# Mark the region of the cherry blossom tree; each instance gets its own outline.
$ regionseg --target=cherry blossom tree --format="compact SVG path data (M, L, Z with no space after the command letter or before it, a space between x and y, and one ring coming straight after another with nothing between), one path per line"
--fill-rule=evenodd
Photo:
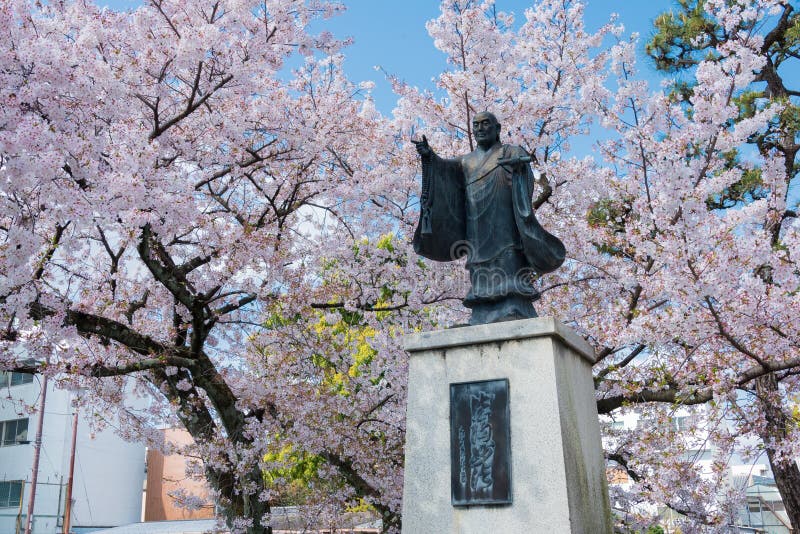
M608 161L629 181L622 194L603 195L591 213L595 227L605 227L608 238L596 240L608 253L625 260L628 305L621 310L627 317L624 328L610 331L618 340L634 334L627 346L606 338L600 353L607 361L598 371L601 412L624 407L625 403L661 402L673 407L703 403L707 411L702 430L723 452L714 467L718 484L706 487L705 496L675 493L675 474L647 487L648 492L699 522L724 528L727 511L717 498L726 454L737 448L753 456L766 451L791 521L798 524L796 472L798 437L792 424L791 395L797 370L798 326L790 310L797 305L797 208L786 204L795 175L796 130L779 126L792 104L785 99L753 96L752 87L765 79L773 64L770 55L778 38L774 29L785 25L792 6L781 2L707 3L700 7L727 37L714 43L690 76L692 91L651 96L632 77L630 56L619 63L620 89L610 110L620 139L603 145ZM614 457L647 473L642 436L637 436L633 455L622 447ZM683 468L688 462L675 459L659 470ZM756 139L758 152L746 147ZM698 505L700 496L714 505ZM622 191L609 183L608 191ZM665 465L653 457L653 465Z
M409 245L418 214L419 162L409 139L424 133L438 153L448 157L470 150L472 114L490 108L503 123L504 140L529 150L539 174L533 203L543 224L567 244L568 263L540 280L539 314L560 317L589 339L599 353L595 373L599 413L613 416L634 410L651 424L634 432L610 430L609 460L629 471L634 488L613 494L622 522L635 529L649 521L639 503L663 503L686 515L686 529L723 528L732 502L721 491L726 455L759 435L774 462L797 456L797 430L788 407L798 368L798 222L787 200L793 175L787 171L787 153L774 145L747 152L746 142L773 131L785 104L753 97L746 116L737 104L763 71L767 34L757 21L781 17L786 4L776 0L706 1L705 11L730 33L695 67L691 94L653 92L635 71L634 46L613 21L592 34L582 23L583 4L575 0L541 0L517 19L488 0L445 1L427 31L451 64L429 91L391 80L400 99L391 119L376 112L366 85L355 85L342 75L341 43L328 34L310 35L307 22L339 11L338 4L313 0L187 2L154 0L132 13L116 13L84 3L35 4L14 0L0 8L5 43L0 62L0 203L0 310L2 367L57 377L62 387L85 387L87 408L117 414L130 437L152 439L154 425L180 422L197 441L192 447L232 529L255 533L269 531L269 505L297 480L313 496L306 501L309 521L335 522L344 511L370 506L380 514L386 531L400 527L406 364L401 334L465 321L466 273L456 265L421 261ZM693 435L712 438L721 452L711 475L703 478L686 458ZM567 158L571 141L588 133L602 137L597 158ZM675 409L704 405L705 416L679 432L668 424ZM731 195L757 174L758 194ZM132 395L149 399L145 411L125 403Z
M340 154L372 128L365 91L342 76L340 43L328 33L310 34L309 21L337 13L340 4L313 0L187 2L152 0L133 12L118 13L84 2L5 1L0 9L2 36L0 107L0 319L2 323L2 367L57 377L62 387L88 387L87 409L115 412L132 438L153 438L154 425L181 423L197 441L190 452L197 456L229 526L238 532L267 533L272 493L264 473L278 467L270 453L291 430L306 409L313 412L313 399L287 414L285 392L297 385L286 371L273 379L272 362L250 342L258 332L276 326L268 321L285 295L308 300L313 284L301 260L310 249L308 234L320 212L327 213L351 180ZM369 463L369 480L334 441L312 451L325 460L330 476L344 481L341 500L368 498L391 526L399 508L384 496L379 472ZM137 411L125 403L132 396L147 397L150 408Z
M766 448L776 475L793 470L799 442L790 405L798 367L797 289L800 285L796 260L798 225L795 207L786 204L796 172L785 157L796 145L796 133L777 124L788 103L746 95L754 82L768 78L766 50L778 39L764 21L786 26L787 3L774 1L705 2L704 11L727 32L726 40L710 40L711 58L697 58L692 91L682 99L670 92L654 91L636 74L635 41L620 41L604 51L603 39L620 38L620 29L609 25L589 36L581 23L581 4L566 1L539 2L520 25L490 2L467 1L442 3L442 16L428 25L437 47L447 54L452 67L437 80L439 94L395 84L401 99L395 114L399 131L425 133L438 153L448 157L470 150L470 115L489 108L497 113L504 125L504 141L523 146L533 155L540 174L534 204L544 225L567 244L568 263L541 280L540 313L562 318L593 342L599 355L595 373L599 413L614 416L635 410L644 424L634 431L609 430L609 461L626 469L633 481L632 491L615 490L614 498L629 528L642 528L651 520L642 504L667 505L685 516L684 530L726 529L738 495L725 487L727 461L734 452L756 456ZM597 159L564 159L570 140L590 127L591 116L600 121L592 133L602 138ZM698 440L712 440L718 453L709 472L702 476L690 453ZM699 405L705 410L686 428L675 430L670 419L680 410ZM758 152L745 148L752 139L767 139ZM757 175L758 195L742 190ZM784 492L787 508L798 493ZM603 78L608 64L615 80Z
M658 31L648 44L648 51L658 68L678 75L674 89L686 101L693 97L693 79L683 79L680 74L693 68L703 60L722 60L726 57L717 51L740 34L757 28L763 38L760 47L754 50L761 58L761 64L754 69L754 78L745 90L734 95L733 100L739 108L738 121L751 118L768 104L772 104L777 111L766 125L746 140L765 158L777 156L783 160L783 175L781 187L785 184L787 196L798 172L796 161L799 145L798 98L800 93L792 84L790 69L797 67L800 17L790 2L779 3L779 12L759 20L753 16L721 17L703 2L678 2L677 12L664 13L654 22ZM766 446L766 452L779 489L794 528L800 528L800 473L795 462L785 457L773 443L779 443L788 437L784 429L791 424L793 417L786 393L794 385L789 382L781 386L786 374L770 373L755 380L755 393L764 420L757 433ZM708 204L722 210L769 197L770 188L762 183L762 167L757 165L744 168L740 179L719 192ZM787 224L796 217L796 206L787 205L783 211L778 207L769 220L762 223L774 248L784 247L783 233ZM765 292L778 291L768 265L758 267ZM731 165L736 165L748 146L743 145L741 149L730 151L727 155Z

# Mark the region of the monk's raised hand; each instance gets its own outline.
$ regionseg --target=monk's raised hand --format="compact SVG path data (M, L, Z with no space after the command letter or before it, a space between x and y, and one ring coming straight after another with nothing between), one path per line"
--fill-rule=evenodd
M428 158L432 156L433 152L431 148L425 135L423 135L421 140L410 139L412 143L414 143L417 151L422 158Z

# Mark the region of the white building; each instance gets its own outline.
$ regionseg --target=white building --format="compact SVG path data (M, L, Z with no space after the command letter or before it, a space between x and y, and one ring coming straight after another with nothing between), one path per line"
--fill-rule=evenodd
M84 533L139 521L141 516L142 490L145 477L145 445L125 442L109 429L90 436L86 421L79 417L72 497L73 502L71 532ZM38 409L41 390L41 377L0 372L0 534L13 534L24 531L27 514L38 413L29 414L24 411L24 405L35 405ZM65 504L66 485L68 480L73 418L72 393L54 388L50 380L47 391L32 533L37 534L61 533Z
M743 492L744 499L728 527L732 534L788 534L792 532L788 516L772 475L765 453L755 461L746 461L735 451L731 458L721 458L728 462L726 482L728 486ZM692 438L683 437L686 448L684 460L692 462L702 477L711 477L715 457L720 453L707 433L700 432ZM611 436L604 436L603 442L606 449L613 449L615 445L614 430L634 431L656 423L641 418L637 413L630 411L615 418L602 416L600 420L609 427ZM684 407L676 409L669 420L674 429L680 431L691 427L693 423L704 420L705 414L704 406L690 408ZM657 513L659 523L668 534L674 532L681 519L680 515L662 506L642 505L641 509L647 513ZM622 469L609 471L610 483L627 489L633 482ZM751 437L749 445L757 439Z

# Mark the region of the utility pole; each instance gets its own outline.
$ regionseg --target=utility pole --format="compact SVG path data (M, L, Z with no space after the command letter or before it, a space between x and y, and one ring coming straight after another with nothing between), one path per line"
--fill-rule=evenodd
M38 477L40 452L41 446L47 387L47 376L43 374L41 400L34 450L30 493L29 496L28 510L26 519L25 534L31 534L34 511L37 481Z
M76 440L78 424L78 410L76 406L73 418L72 435L70 459L68 479L66 491L66 498L63 528L63 534L70 534L70 529L71 515L74 466L76 450Z

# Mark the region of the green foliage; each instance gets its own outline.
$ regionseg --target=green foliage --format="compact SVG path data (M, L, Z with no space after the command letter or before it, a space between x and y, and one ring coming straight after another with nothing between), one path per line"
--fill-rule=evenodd
M751 91L746 91L734 98L734 103L738 106L740 119L753 117L757 111L763 110L766 100L762 91L749 90Z
M630 212L630 208L619 201L608 199L603 199L594 204L587 215L587 220L591 227L608 227L609 231L614 232L624 232L625 226L625 220Z
M393 233L388 233L381 237L376 244L376 248L389 251L390 252L395 252L394 242L395 237Z
M593 243L600 253L616 256L625 256L626 252L617 241L614 234L624 234L626 220L631 212L630 206L620 201L608 199L603 199L592 205L587 215L587 220L590 225L595 228L605 228L608 235L608 239L602 242Z
M748 141L756 147L759 153L766 157L776 150L787 158L789 170L786 177L787 182L791 182L800 170L795 163L796 151L794 147L800 136L800 106L792 95L798 92L786 86L783 75L789 70L788 61L800 59L800 14L787 5L778 16L757 21L760 26L754 27L755 22L741 22L737 28L724 29L706 10L707 0L676 0L672 11L660 14L654 21L654 32L645 50L653 60L657 69L674 74L690 73L701 60L717 60L720 56L714 51L736 32L743 30L759 32L766 40L762 52L767 60L754 83L746 90L732 96L739 112L736 122L753 117L770 106L780 110L763 130L752 135ZM739 153L721 154L726 160L725 170L740 168L742 172L740 180L706 199L710 209L727 209L766 197L770 193L764 186L761 171L744 164ZM688 118L692 115L691 103L695 82L691 76L674 80L670 96L676 101L683 102ZM701 150L692 155L699 158L705 156Z
M265 472L264 475L266 481L272 483L280 479L294 480L307 483L317 475L319 467L325 462L321 457L303 452L294 450L293 445L284 445L281 449L267 454L264 459L268 463L283 463L285 467L281 467Z
M759 199L765 198L769 193L763 188L762 173L760 169L748 169L743 172L741 179L734 183L712 198L707 199L707 205L712 209L725 209L734 207L739 204Z
M645 50L654 60L658 69L673 72L692 66L714 53L711 49L725 38L724 30L705 13L704 0L677 0L678 12L672 11L660 14L653 22L656 30L650 42L646 44Z
M709 197L705 202L710 209L729 209L741 204L764 198L768 195L768 191L764 188L761 169L744 168L740 179L717 194ZM742 167L738 151L733 150L723 154L725 161L724 171Z
M336 321L331 321L330 316L317 311L315 315L316 322L310 322L305 335L321 340L326 348L325 354L317 353L311 355L311 363L321 371L320 387L334 394L349 397L353 392L353 387L358 388L359 384L351 385L351 379L362 376L378 352L369 342L376 334L376 330L364 322L362 314L349 311L338 307L335 312ZM382 374L369 379L374 385L382 378Z
M277 493L277 497L272 503L284 506L295 506L308 504L313 495L312 486L334 486L341 485L342 481L324 480L319 476L319 469L324 463L324 459L319 456L296 450L291 444L278 447L273 451L266 454L264 458L265 462L280 466L263 472L264 480L267 486ZM283 440L278 436L274 443L280 444Z
M800 15L796 11L791 17L781 39L776 42L773 48L776 54L775 60L776 66L780 66L784 60L792 58L797 58L800 51Z
M796 138L800 129L800 106L787 101L784 102L785 107L780 116L780 120L785 130L789 132L794 132L795 138Z
M301 318L299 315L284 315L279 312L275 312L268 315L264 322L265 328L270 329L278 328L299 322Z
M676 80L672 83L669 95L673 102L689 102L689 101L693 94L694 86L693 84L683 80Z

